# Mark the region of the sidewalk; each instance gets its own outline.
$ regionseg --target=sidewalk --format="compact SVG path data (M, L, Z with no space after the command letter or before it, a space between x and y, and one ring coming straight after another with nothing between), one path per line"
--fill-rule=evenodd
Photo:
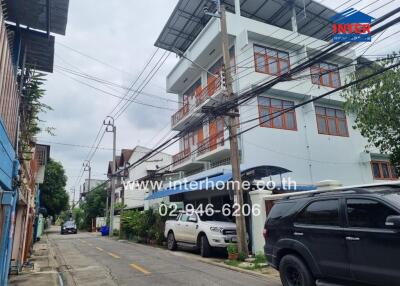
M53 250L50 246L49 241L47 235L48 232L55 231L50 229L42 236L41 240L35 243L33 247L33 252L31 257L29 260L34 266L31 268L24 267L22 271L19 275L11 275L9 279L9 285L12 286L52 286L56 286L60 285L60 281L57 269L58 264L55 258L56 256Z

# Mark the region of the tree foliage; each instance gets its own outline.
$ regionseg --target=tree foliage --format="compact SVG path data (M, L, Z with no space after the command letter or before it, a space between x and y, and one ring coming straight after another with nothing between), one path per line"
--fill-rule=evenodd
M46 166L45 173L44 183L40 185L41 194L40 199L41 206L46 208L48 214L54 217L58 215L69 208L69 198L68 194L65 189L67 178L65 174L65 171L61 163L57 162L52 159L50 159Z
M381 153L390 155L390 158L393 164L398 170L400 166L400 68L396 67L360 83L350 88L345 90L342 94L346 100L345 109L356 115L354 128L360 130L361 134L368 139L370 145L379 149ZM397 54L389 55L375 64L367 63L363 65L364 67L358 70L353 77L352 80L364 77L392 64L399 60Z
M21 120L20 129L21 127L20 137L22 153L29 153L30 149L30 145L32 138L42 131L44 131L52 135L53 133L53 128L44 128L40 127L40 123L43 122L39 117L39 113L44 113L50 110L52 110L51 107L45 104L41 101L46 91L42 87L45 82L44 74L35 72L28 77L27 76L27 81L24 83L22 92L23 94L20 105Z
M81 207L84 212L84 216L83 223L86 228L90 228L92 219L99 217L104 217L105 212L107 195L105 186L100 185L89 192L86 196L85 201L81 203Z

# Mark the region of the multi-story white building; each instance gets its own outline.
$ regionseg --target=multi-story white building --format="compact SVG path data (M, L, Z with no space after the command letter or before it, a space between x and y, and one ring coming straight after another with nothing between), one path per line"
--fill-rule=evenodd
M259 123L259 126L241 135L239 139L240 144L241 164L247 168L265 166L282 169L279 174L285 173L299 184L313 185L322 180L337 180L346 185L372 182L379 179L393 179L395 175L386 156L375 154L366 149L367 141L358 131L353 129L354 117L343 110L344 99L336 92L323 99L303 106L267 122L268 115L322 94L342 85L354 69L355 51L347 50L337 54L333 54L325 61L319 63L295 76L289 81L281 82L240 107L240 131ZM238 94L268 80L278 76L307 59L328 45L330 40L331 24L329 20L336 12L314 1L286 0L224 0L227 10L227 27L229 36L234 92ZM222 62L220 19L204 14L204 6L209 7L209 12L215 10L210 1L198 1L180 0L169 19L155 45L171 52L181 51L183 55L167 77L167 91L178 95L180 106L171 119L172 130L181 131L203 117L205 108L216 105L223 100L224 92L219 80ZM191 179L212 175L215 168L215 174L229 170L230 158L229 141L224 141L229 135L221 118L207 122L181 140L179 153L173 156L173 171L180 171L183 177L192 175ZM194 197L201 199L213 197L213 193L207 192L202 197L198 192L182 193L177 200L192 201ZM260 244L253 239L253 247L259 250ZM261 226L253 221L253 228ZM259 221L265 220L265 214ZM261 234L261 228L255 232Z

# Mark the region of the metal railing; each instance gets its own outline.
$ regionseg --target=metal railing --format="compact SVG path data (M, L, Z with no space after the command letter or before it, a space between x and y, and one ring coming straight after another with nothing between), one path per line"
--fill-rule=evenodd
M173 165L174 167L190 159L191 158L190 153L190 149L186 149L182 151L174 155L173 154L172 160L173 158Z
M197 156L202 155L214 150L217 149L218 146L224 146L224 131L221 131L216 134L209 137L199 142L198 146Z
M178 123L184 118L195 108L199 106L203 103L210 97L211 97L221 89L221 81L220 77L213 79L205 88L204 88L199 92L195 94L194 95L195 100L194 104L187 103L182 106L176 113L172 115L171 119L171 123L173 127L174 126Z

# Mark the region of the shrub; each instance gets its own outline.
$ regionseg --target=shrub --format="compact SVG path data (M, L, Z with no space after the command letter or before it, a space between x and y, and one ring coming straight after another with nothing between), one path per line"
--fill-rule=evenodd
M243 252L239 252L238 259L238 261L245 261L245 260L247 257L245 253Z
M230 243L227 247L227 251L229 254L233 254L238 253L238 249L236 244Z

